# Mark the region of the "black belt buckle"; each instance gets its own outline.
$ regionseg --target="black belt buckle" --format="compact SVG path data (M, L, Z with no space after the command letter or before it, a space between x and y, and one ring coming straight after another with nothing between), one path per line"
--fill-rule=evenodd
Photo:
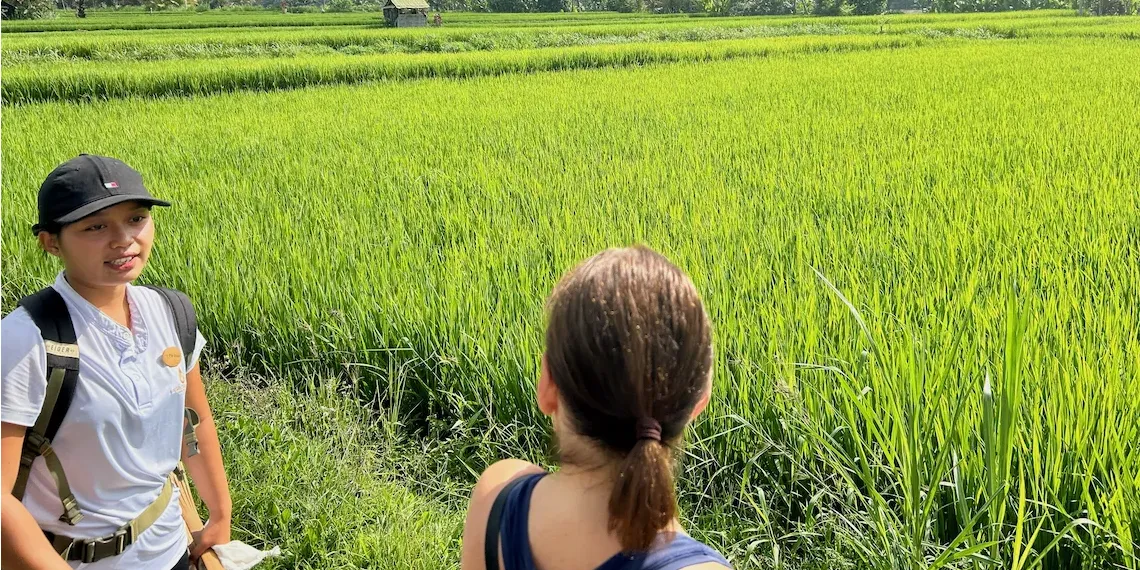
M115 555L122 554L127 548L133 544L133 528L128 525L115 532L110 538L115 541Z
M81 562L87 563L91 563L95 562L96 546L101 542L98 540L93 540L82 543L83 551Z
M113 550L112 554L99 558L99 559L111 556L117 556L123 553L133 542L133 532L129 526L120 529L110 536L82 542L83 550L83 554L81 561L85 563L91 563L97 561L97 547L104 545L113 545Z

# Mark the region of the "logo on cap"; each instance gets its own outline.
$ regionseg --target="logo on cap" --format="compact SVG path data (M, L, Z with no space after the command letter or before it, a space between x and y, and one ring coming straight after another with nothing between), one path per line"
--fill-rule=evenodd
M112 181L110 182L105 182L104 184L105 188L110 189L117 189L119 186L117 182Z

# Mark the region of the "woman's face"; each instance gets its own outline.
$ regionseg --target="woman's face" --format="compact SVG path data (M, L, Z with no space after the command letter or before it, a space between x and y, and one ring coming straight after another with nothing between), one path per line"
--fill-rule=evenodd
M39 236L42 249L62 259L68 279L90 287L111 287L124 285L134 280L140 275L148 260L154 237L154 224L148 207L135 202L126 202L104 209L64 227L57 236L43 231Z

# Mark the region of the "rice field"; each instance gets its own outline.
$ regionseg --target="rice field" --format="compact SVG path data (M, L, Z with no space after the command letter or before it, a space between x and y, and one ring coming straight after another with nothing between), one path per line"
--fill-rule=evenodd
M779 35L933 32L959 32L983 30L1005 37L1030 35L1044 28L1072 28L1074 33L1093 33L1105 29L1136 31L1136 20L1111 17L1089 17L1076 21L1064 11L1039 11L957 15L952 18L936 15L903 15L884 17L666 17L649 27L631 16L618 21L594 19L548 26L534 26L534 20L506 20L493 27L462 23L463 15L448 15L448 22L457 17L462 24L435 29L389 29L367 24L332 26L244 28L240 34L229 28L186 29L163 31L120 29L85 33L63 32L24 33L9 35L1 50L6 61L19 64L64 60L144 60L267 55L285 55L306 49L348 53L405 53L537 48L653 41L701 41Z
M1140 569L1140 128L1140 18L1080 18L1061 12L1030 13L832 18L700 18L603 15L495 18L476 15L439 30L352 29L348 15L230 15L238 28L196 32L92 31L76 37L3 25L2 278L5 311L57 271L28 236L39 181L56 164L80 151L115 155L142 170L152 191L177 205L157 213L158 245L145 279L190 292L212 345L210 375L221 379L247 370L283 378L303 396L317 378L330 378L369 410L352 425L374 422L408 449L422 443L437 477L464 491L484 464L508 453L543 461L548 429L532 403L542 339L543 301L562 271L602 248L640 242L658 248L690 273L705 297L716 331L715 402L693 428L682 468L682 508L694 534L723 550L737 568ZM284 540L312 527L279 509L257 508L257 470L239 465L235 521L255 539ZM383 567L384 538L370 558L323 558L325 536L299 545L281 567ZM423 535L458 562L452 518L433 516ZM135 14L122 27L158 28L193 16ZM259 424L256 417L231 423L232 457L252 458L238 430ZM461 510L460 493L438 498L448 509ZM463 41L471 49L420 49ZM399 504L383 486L378 504ZM404 46L355 52L345 46Z

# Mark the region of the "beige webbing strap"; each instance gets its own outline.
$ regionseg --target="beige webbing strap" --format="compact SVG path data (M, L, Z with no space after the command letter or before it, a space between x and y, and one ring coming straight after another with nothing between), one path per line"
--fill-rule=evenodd
M35 425L26 433L16 480L13 489L13 496L21 500L26 491L26 487L32 466L36 457L43 456L47 469L56 483L63 510L60 520L73 526L83 518L76 500L69 487L62 464L47 440L45 434L60 393L67 370L63 368L52 368L47 383L45 398Z
M139 536L157 521L165 511L172 497L173 491L173 482L168 476L159 495L143 512L109 536L92 539L73 539L64 536L54 535L49 537L56 551L66 560L90 563L121 554L137 540Z
M40 413L34 426L26 431L24 444L21 454L21 461L17 476L12 492L13 496L21 501L25 492L32 465L39 452L43 439L61 388L66 370L60 368L56 368L51 371L47 383L45 398Z
M156 522L165 511L171 499L173 491L173 485L169 477L164 484L162 491L155 501L136 518L126 525L131 528L134 536L138 536Z
M53 368L50 373L48 379L45 399L41 408L41 412L32 430L36 433L43 435L47 433L47 426L50 420L51 412L55 407L63 382L67 370L63 368Z
M41 450L41 454L45 461L47 469L55 481L64 511L59 520L73 526L83 519L83 514L79 511L77 502L71 490L61 462L51 446L45 442Z

